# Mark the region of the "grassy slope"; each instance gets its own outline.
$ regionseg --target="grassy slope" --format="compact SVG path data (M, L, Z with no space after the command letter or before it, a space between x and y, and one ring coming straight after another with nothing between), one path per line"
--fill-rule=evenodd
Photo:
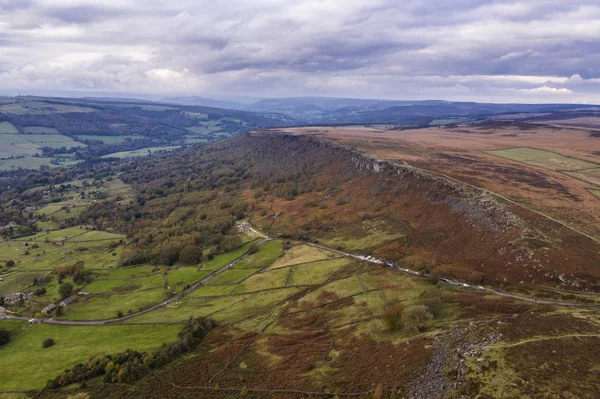
M43 387L47 380L56 376L59 372L80 362L95 354L104 353L116 353L129 348L142 351L150 350L159 346L163 343L174 341L181 326L171 326L158 325L152 326L111 326L93 327L38 325L28 333L10 343L0 351L0 390L23 389L35 389ZM47 336L55 339L56 343L53 347L42 349L42 342Z

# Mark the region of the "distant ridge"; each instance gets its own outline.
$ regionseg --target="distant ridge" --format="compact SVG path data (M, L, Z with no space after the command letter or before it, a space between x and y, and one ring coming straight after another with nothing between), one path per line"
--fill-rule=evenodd
M242 104L228 101L211 99L197 96L192 96L188 97L167 97L160 100L160 102L165 103L172 103L184 105L199 106L204 106L218 108L230 109L237 110L243 109L246 107Z

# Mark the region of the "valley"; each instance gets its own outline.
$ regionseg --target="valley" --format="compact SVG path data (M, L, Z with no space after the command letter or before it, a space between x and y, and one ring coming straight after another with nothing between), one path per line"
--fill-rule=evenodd
M527 181L507 185L501 177L491 186L492 174L474 174L481 163L504 165L519 161L526 173L544 174L576 193L582 181L567 174L594 167L595 142L571 133L560 150L546 143L561 142L559 131L536 131L536 142L526 145L507 135L505 127L463 142L457 128L477 131L483 127L436 128L398 131L371 127L309 128L258 131L173 153L77 167L71 173L42 171L47 183L27 188L13 200L5 192L4 213L19 223L3 231L0 293L6 305L0 325L11 331L11 340L0 352L3 361L21 365L26 381L1 372L0 397L39 395L45 398L68 397L75 390L86 397L226 397L243 395L257 398L354 397L468 397L477 392L494 397L542 397L558 389L577 397L592 398L598 393L593 380L576 381L570 377L581 367L597 367L595 360L579 361L582 348L591 353L599 349L598 245L593 222L568 207L570 197L550 186L527 188ZM171 345L191 317L215 324L194 350L179 352L161 367L150 361L136 373L75 379L76 369L93 355L114 356L130 348L149 358L159 356L161 344ZM545 190L544 202L526 202L525 192L535 189ZM560 357L539 347L545 341L558 343ZM46 337L56 340L53 347L41 348ZM433 147L442 136L452 145ZM550 206L564 199L560 214ZM30 360L40 356L44 369ZM538 367L555 364L549 373ZM43 312L51 304L62 309ZM89 346L90 333L99 344ZM451 159L455 168L442 166Z

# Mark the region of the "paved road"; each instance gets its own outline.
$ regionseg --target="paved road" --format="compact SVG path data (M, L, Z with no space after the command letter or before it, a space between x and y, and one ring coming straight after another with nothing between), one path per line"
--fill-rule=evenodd
M474 290L488 292L500 296L538 304L545 304L557 306L593 308L597 308L594 306L567 302L543 300L527 297L517 295L499 291L479 285L473 285L452 279L441 278L440 280L448 284ZM305 244L315 247L327 250L344 256L353 258L361 261L368 262L385 266L393 270L409 274L415 276L421 275L416 271L400 267L391 262L387 263L381 263L381 261L367 259L363 256L349 253L334 249L318 244L308 242Z
M44 324L63 325L92 326L98 326L121 321L128 319L147 313L156 309L170 304L180 299L187 294L193 291L213 278L231 268L240 261L247 257L250 254L246 253L219 269L206 276L188 288L164 301L137 312L125 315L123 317L100 320L89 320L73 321L65 320L43 319L38 319L39 322ZM31 318L20 317L9 315L5 315L5 319L22 320L31 320ZM271 239L262 234L257 232L263 239L257 244L260 246Z
M114 318L102 320L76 321L45 319L40 319L39 323L61 325L98 326L118 322L144 314L174 302L180 299L187 294L193 291L214 277L233 267L234 265L248 256L247 252L233 261L203 278L185 290L162 302L140 311L126 315L120 318ZM496 295L533 303L569 307L592 308L596 309L597 307L590 305L581 304L566 302L542 300L508 293L499 291L479 285L473 285L452 279L442 278L440 280L448 284L474 290L487 292ZM393 270L416 276L421 275L416 271L400 267L391 262L384 262L374 259L368 259L363 256L349 253L335 249L317 243L306 242L307 245L333 252L343 256L353 258L362 261L376 264L387 267ZM263 238L258 244L259 246L272 239L263 233L251 227L250 228L253 232ZM10 315L5 315L5 319L26 320L30 320L30 318L19 317Z

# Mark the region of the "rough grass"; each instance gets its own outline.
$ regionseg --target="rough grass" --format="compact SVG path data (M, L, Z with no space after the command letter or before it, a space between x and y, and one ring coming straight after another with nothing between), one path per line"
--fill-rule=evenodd
M82 290L92 293L104 293L117 292L125 290L129 287L138 287L134 290L139 290L163 287L164 281L163 276L159 274L155 274L155 275L147 277L128 278L122 279L96 279L90 284L82 288Z
M596 169L591 169L579 171L570 172L566 172L567 175L580 179L598 186L600 186L600 168L594 168Z
M235 269L249 269L264 268L271 265L283 252L283 243L280 241L270 241L260 246L258 252L250 255L235 265Z
M171 290L176 291L182 291L186 285L195 283L210 273L206 271L201 271L196 267L179 267L175 269L169 269L167 277L168 284Z
M141 290L119 294L97 294L85 299L80 303L74 303L68 306L64 316L62 318L66 320L100 320L113 318L117 317L117 313L120 311L126 314L140 310L141 308L150 306L156 304L165 299L162 287L149 289Z
M214 286L204 285L198 288L186 296L189 298L201 297L214 296L224 296L228 295L231 290L234 287L230 285L218 285Z
M240 301L213 314L211 318L220 323L235 323L247 317L251 317L263 311L267 311L276 304L297 293L299 289L292 287L288 288L283 288L279 290L266 291L247 295Z
M566 157L557 153L533 148L523 147L501 150L485 151L486 153L502 157L508 159L542 167L552 170L563 170L570 171L582 169L588 169L598 167L599 165L579 159Z
M285 253L270 266L270 269L292 265L294 264L310 262L320 260L327 259L339 256L335 253L318 248L307 245L297 245L285 251Z
M217 298L191 298L187 297L179 301L144 314L127 320L126 323L145 322L183 322L189 319L190 316L197 317L208 316L220 310L230 306L236 302L242 300L244 296L226 296Z
M130 349L142 351L148 351L158 347L163 343L174 341L181 327L177 325L117 326L74 326L38 325L29 332L1 349L0 378L0 390L25 389L38 389L43 387L47 380L56 376L63 370L87 359L94 354L107 353L115 353ZM56 344L50 348L42 349L42 341L49 336L55 339Z
M246 278L259 271L261 269L242 269L232 268L216 276L209 280L206 284L208 285L231 284L235 284L240 282Z
M289 271L286 267L285 269L280 269L268 271L261 273L255 274L233 288L232 293L241 293L268 289L280 287L284 288Z
M302 307L305 306L317 305L329 302L339 298L341 298L364 292L359 280L358 280L356 276L351 276L343 279L333 281L318 289L311 292L305 296L298 302L298 306Z
M289 280L288 285L305 285L320 284L324 282L329 278L338 270L344 266L349 264L350 260L346 258L337 259L317 262L299 265L292 268Z
M333 234L329 234L323 237L322 241L331 247L336 247L340 246L350 251L365 249L380 245L383 243L399 239L411 233L410 229L405 223L389 218L380 217L363 221L359 224L354 225L346 228Z

